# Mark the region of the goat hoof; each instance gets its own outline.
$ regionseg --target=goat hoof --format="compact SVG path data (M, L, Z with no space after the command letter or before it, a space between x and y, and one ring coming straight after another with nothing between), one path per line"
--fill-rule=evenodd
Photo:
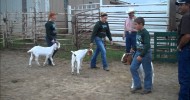
M32 65L27 65L30 67L32 67Z
M71 72L72 75L74 75L74 72Z

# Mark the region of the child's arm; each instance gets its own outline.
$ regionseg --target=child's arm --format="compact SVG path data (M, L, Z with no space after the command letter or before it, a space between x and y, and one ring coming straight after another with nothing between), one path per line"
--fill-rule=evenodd
M106 33L109 40L112 41L112 37L109 26L108 21L107 23L108 29Z
M99 28L99 22L96 22L95 27L94 25L93 31L91 36L91 40L90 43L93 43L94 40Z
M146 53L147 53L150 48L150 38L149 31L148 33L147 31L142 34L145 35L141 38L143 38L143 42L144 48L141 53L140 56L143 57L144 57Z

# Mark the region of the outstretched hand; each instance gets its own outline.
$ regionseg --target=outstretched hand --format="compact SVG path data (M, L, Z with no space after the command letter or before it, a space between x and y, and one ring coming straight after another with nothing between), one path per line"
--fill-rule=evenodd
M110 41L110 44L113 45L113 41Z
M130 51L130 53L134 53L135 52L134 49L131 48Z
M90 43L90 48L94 47L93 46L93 43Z

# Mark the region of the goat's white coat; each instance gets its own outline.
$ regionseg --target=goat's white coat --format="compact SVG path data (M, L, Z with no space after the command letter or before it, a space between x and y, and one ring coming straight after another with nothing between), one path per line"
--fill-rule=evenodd
M144 70L142 64L141 64L138 70L137 70L139 74L140 80L141 78L141 83L145 82L144 81L145 75ZM153 63L151 61L152 73L152 85L154 82L154 70ZM134 81L132 77L132 83L131 88L134 88Z
M71 65L71 69L72 69L71 73L74 74L74 70L76 69L77 70L77 74L80 74L79 70L81 69L83 59L88 51L88 49L80 49L82 50L75 51L71 51L72 53Z
M38 65L40 66L39 61L38 60L39 56L45 56L46 58L44 63L43 66L45 66L47 62L47 61L49 57L51 61L53 66L55 65L53 61L52 55L53 55L54 50L56 50L60 48L60 44L58 41L57 43L55 43L50 47L35 46L28 51L26 52L31 53L31 56L29 62L29 66L31 66L31 63L33 59L33 54L35 56L35 60ZM58 46L57 44L58 43Z

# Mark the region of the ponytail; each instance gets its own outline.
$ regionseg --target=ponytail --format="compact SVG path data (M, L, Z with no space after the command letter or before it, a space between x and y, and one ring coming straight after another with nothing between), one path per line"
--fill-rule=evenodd
M52 12L50 12L48 16L48 21L49 21L51 17L56 15L56 13Z

